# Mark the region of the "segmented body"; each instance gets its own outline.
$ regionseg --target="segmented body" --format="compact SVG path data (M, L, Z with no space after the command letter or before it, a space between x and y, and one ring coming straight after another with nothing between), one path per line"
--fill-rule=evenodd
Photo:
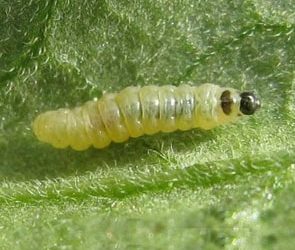
M33 127L34 132L40 141L52 144L55 148L63 148L70 146L76 150L84 150L92 145L97 148L103 148L107 146L112 142L124 142L130 137L138 137L144 134L150 135L159 132L171 132L177 130L187 130L198 127L205 129L210 129L216 126L235 120L241 113L239 109L240 103L240 95L236 90L228 88L222 88L216 85L210 84L204 84L200 86L181 85L177 87L171 85L161 86L155 86L153 85L141 87L130 86L117 93L108 93L103 95L100 100L86 102L83 106L70 109L61 109L54 111L49 111L41 114L34 120ZM226 91L230 93L230 100L222 104L230 103L230 112L225 112L224 106L221 105L222 101L222 96Z

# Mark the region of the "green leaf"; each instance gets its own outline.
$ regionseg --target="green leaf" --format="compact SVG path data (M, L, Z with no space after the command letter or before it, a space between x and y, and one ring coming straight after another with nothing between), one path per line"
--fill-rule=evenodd
M0 247L4 249L253 249L291 249L295 242L294 184L295 168L295 62L295 5L292 0L266 1L259 0L217 1L136 0L62 1L47 0L17 1L1 0L0 5L0 220ZM209 82L244 90L255 90L262 98L262 109L254 116L237 123L207 131L196 130L136 138L122 144L113 144L105 150L90 149L81 153L70 149L60 150L38 142L32 132L31 123L38 113L62 107L74 107L107 91L117 91L129 85L168 84L178 85L189 82L197 84Z

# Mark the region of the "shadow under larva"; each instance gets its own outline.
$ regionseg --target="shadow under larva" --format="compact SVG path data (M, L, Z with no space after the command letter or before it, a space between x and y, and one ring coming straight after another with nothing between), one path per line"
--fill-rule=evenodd
M142 87L131 86L124 89L117 93L106 93L98 100L86 102L84 105L71 109L60 109L53 111L48 111L37 116L33 123L33 130L38 139L43 142L48 143L57 148L65 148L69 146L76 150L85 150L92 145L96 148L105 148L112 142L120 143L125 141L132 137L136 138L145 134L150 135L160 132L172 132L178 130L186 131L195 128L199 128L207 130L215 127L221 125L235 121L244 115L252 115L260 106L260 99L252 92L240 92L234 89L221 87L217 85L207 83L199 86L192 86L184 84L177 87L170 85L160 86L150 85Z

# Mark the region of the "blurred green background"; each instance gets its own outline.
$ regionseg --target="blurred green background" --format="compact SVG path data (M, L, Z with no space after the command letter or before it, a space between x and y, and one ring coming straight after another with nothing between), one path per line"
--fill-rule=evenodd
M272 249L293 249L295 242L295 159L295 128L294 124L295 112L295 4L294 0L181 1L171 0L100 0L96 1L70 0L61 1L49 0L0 0L0 249ZM207 131L196 130L140 137L123 144L112 144L108 149L77 152L70 149L59 150L38 142L32 133L31 123L38 113L62 107L73 107L100 95L105 91L117 91L129 85L166 84L190 83L198 84L210 82L243 90L254 90L261 96L263 107L256 115L237 123Z

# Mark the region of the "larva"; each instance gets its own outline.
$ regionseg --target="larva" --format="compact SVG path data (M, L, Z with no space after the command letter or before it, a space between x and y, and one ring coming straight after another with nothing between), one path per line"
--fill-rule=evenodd
M251 92L245 92L241 93L234 89L221 87L211 84L204 84L199 86L181 85L178 87L170 85L162 86L156 86L152 85L141 87L131 86L124 89L117 93L108 93L103 95L100 100L86 102L83 106L70 109L59 109L55 111L49 111L41 114L33 121L33 130L35 134L40 141L52 144L55 148L65 148L69 146L76 150L84 150L92 145L96 148L103 148L108 146L112 142L124 142L130 137L138 137L144 134L150 135L159 132L171 132L177 130L188 130L194 128L210 129L222 124L225 124L236 120L243 115L252 115L260 106L260 99Z

